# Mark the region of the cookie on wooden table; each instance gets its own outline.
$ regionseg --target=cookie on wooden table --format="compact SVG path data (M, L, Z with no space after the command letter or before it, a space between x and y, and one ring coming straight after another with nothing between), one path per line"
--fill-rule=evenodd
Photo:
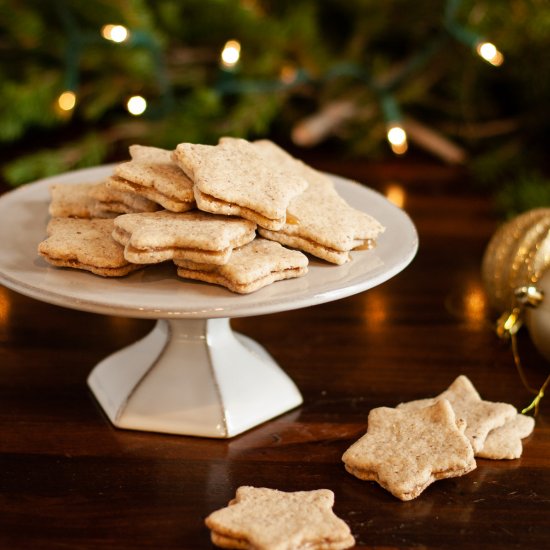
M142 264L159 263L167 260L184 259L203 263L222 264L227 262L234 248L242 246L255 238L256 224L250 221L233 217L219 216L197 211L178 213L163 210L158 212L121 215L114 220L113 238L124 247L124 255L129 262Z
M457 419L449 402L445 399L441 399L429 406L410 410L381 407L371 410L368 417L368 425L366 434L348 448L342 457L346 470L360 479L375 481L398 498L404 501L414 499L436 480L461 476L475 469L476 465L472 448L467 438L464 434L465 422Z
M245 294L253 292L270 284L277 281L304 276L307 272L308 260L306 256L298 251L287 249L278 243L259 238L258 238L239 248L234 249L227 263L223 265L215 265L182 260L175 260L179 277L207 282L223 286L236 293Z
M397 408L409 410L420 408L431 404L440 399L447 399L451 404L457 417L465 420L467 425L465 433L469 440L476 454L480 452L490 431L501 426L516 416L517 412L516 408L510 404L506 403L486 401L482 399L470 380L465 375L459 375L449 387L449 388L434 398L422 399L399 404Z
M123 247L112 238L111 234L115 225L112 219L52 218L48 224L47 231L48 237L38 245L38 253L51 265L90 271L95 274L107 277L116 277L123 276L142 267L130 263L124 258Z
M355 541L347 524L333 513L334 493L327 489L307 491L286 492L273 489L242 486L237 489L235 498L229 502L227 507L212 512L205 520L205 524L211 531L212 543L223 548L275 550L343 550L354 546Z
M254 145L246 140L234 138L222 138L217 146L186 143L178 144L174 153L174 159L193 181L195 197L198 209L216 214L233 215L248 219L267 229L276 230L284 226L288 204L297 195L303 192L307 186L307 181L293 170L269 160L262 156Z
M506 421L504 425L490 431L481 450L475 455L481 458L498 459L516 459L521 457L523 450L523 445L522 440L530 435L533 431L535 424L534 418L523 414L517 414L516 416Z

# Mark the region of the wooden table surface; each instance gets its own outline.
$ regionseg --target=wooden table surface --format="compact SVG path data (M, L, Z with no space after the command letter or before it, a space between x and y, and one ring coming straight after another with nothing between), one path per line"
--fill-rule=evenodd
M219 440L126 431L112 427L85 384L88 373L105 356L147 334L153 321L105 316L66 309L30 299L0 286L0 548L129 548L213 548L203 519L212 511L226 505L240 485L264 486L289 491L328 488L336 494L335 512L349 524L359 548L485 548L549 548L550 456L549 402L543 401L534 434L525 441L522 459L507 461L477 460L477 469L466 476L436 482L414 501L402 502L373 482L361 481L346 472L340 459L347 447L364 433L369 410L440 393L461 373L468 376L486 400L509 402L520 408L532 400L518 378L508 346L497 339L480 278L480 263L485 248L498 223L488 198L474 192L465 175L445 167L414 163L376 165L325 158L316 162L317 167L355 179L397 198L416 224L420 239L419 252L407 270L377 288L335 302L282 313L233 320L232 327L260 342L299 386L305 401L301 407L232 439ZM548 369L525 334L519 339L533 385L541 383Z

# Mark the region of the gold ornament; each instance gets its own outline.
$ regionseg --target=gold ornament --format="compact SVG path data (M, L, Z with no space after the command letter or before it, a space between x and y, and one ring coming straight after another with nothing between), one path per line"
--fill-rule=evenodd
M550 267L550 241L548 233L550 229L550 208L539 208L524 213L504 224L498 229L490 241L483 258L482 267L482 274L483 282L487 291L490 304L498 311L502 312L515 306L515 292L518 287L532 285L537 282L544 270Z
M550 375L539 391L531 388L525 377L517 348L516 334L520 327L525 324L536 348L550 362L550 208L537 208L524 213L504 224L495 232L486 249L482 263L482 278L490 304L500 315L497 324L497 334L502 338L510 338L515 362L523 382L528 389L536 395L534 401L523 412L534 408L536 412L546 387L550 382Z

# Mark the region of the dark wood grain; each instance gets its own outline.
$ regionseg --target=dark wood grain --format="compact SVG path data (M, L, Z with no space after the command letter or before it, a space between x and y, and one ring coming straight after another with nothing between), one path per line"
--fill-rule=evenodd
M123 431L112 427L86 387L86 377L98 360L149 332L154 322L90 314L44 304L0 287L0 548L168 548L212 548L203 520L210 512L225 505L240 485L266 486L285 490L332 489L336 496L335 511L348 522L360 548L428 548L493 549L549 547L550 439L547 402L543 402L535 432L525 443L522 459L511 461L478 460L478 469L464 477L436 482L414 501L401 502L372 482L362 482L345 472L340 459L345 449L365 431L367 414L371 408L440 393L459 374L467 374L485 399L505 401L522 408L531 398L519 381L508 347L496 339L480 280L480 258L497 224L489 199L473 192L462 173L439 166L395 164L384 166L313 158L317 167L361 181L384 192L390 183L402 185L406 207L420 234L420 251L409 268L383 285L347 299L290 312L233 320L233 327L259 341L295 381L305 397L302 407L228 441ZM533 385L542 381L548 368L524 334L519 340Z

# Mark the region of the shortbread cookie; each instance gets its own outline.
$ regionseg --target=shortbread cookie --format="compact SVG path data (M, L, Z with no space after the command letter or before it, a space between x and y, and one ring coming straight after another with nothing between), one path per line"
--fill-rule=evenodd
M260 228L259 233L264 237L298 249L335 264L342 264L350 260L350 251L356 248L372 248L380 234L384 231L384 227L373 217L352 207L339 195L329 177L296 159L269 140L261 140L253 143L255 147L264 155L294 170L308 181L308 187L303 193L293 198L287 209L287 222L278 232Z
M48 238L38 245L38 252L49 263L58 267L67 267L90 271L95 274L107 277L123 276L141 267L130 263L124 258L123 247L113 240L111 236L114 226L112 219L52 218L49 223L47 229Z
M259 238L257 238L248 244L234 250L226 265L211 265L187 261L176 260L177 272L180 277L203 281L224 286L234 292L242 294L250 293L276 281L304 276L307 272L308 258L299 251L288 250L278 243Z
M307 188L307 181L293 170L269 160L262 156L254 145L246 140L233 138L223 138L218 145L213 146L187 143L178 144L174 153L174 159L194 182L194 194L199 209L217 214L240 216L253 221L262 227L273 230L281 229L284 225L289 202Z
M194 204L187 201L183 201L169 197L160 193L155 189L135 184L117 176L112 176L106 179L107 186L112 189L124 192L136 193L153 202L157 203L163 208L175 212L184 212L193 208Z
M169 260L180 259L217 264L227 263L233 249L249 242L255 238L256 224L247 220L233 217L217 216L211 214L195 211L176 213L164 210L158 212L121 215L114 220L113 238L124 247L124 256L130 262L140 264L157 263Z
M151 146L147 146L138 144L134 144L129 147L129 153L132 160L140 161L146 163L150 162L157 163L164 163L168 164L173 163L172 157L173 151Z
M301 549L322 550L342 550L354 546L355 541L347 524L333 513L334 493L327 489L307 491L285 492L273 489L242 486L237 489L235 498L229 502L228 506L211 513L205 520L205 524L211 531L212 542L222 548L277 550L297 550Z
M504 425L489 432L482 449L475 455L482 458L497 459L516 459L521 457L523 449L522 439L528 437L533 431L535 424L534 418L523 414L518 414L504 424Z
M473 451L468 439L464 434L465 422L457 419L449 402L445 399L440 399L430 406L417 409L407 410L382 407L374 409L369 413L367 433L347 449L342 458L347 471L361 479L375 481L403 501L414 499L436 480L464 475L476 468Z
M71 184L65 183L54 184L49 187L51 198L49 208L49 213L52 218L63 218L67 217L84 218L89 218L94 217L94 210L97 204L97 200L90 195L91 190L95 188L98 184L97 182L89 183L75 183Z
M171 151L156 148L140 146L132 146L130 151L134 158L130 161L117 165L114 170L114 177L109 180L108 185L114 188L124 191L131 191L159 204L170 211L181 212L189 210L194 207L193 183L171 158Z
M90 209L92 217L113 217L120 214L144 212L152 212L161 209L160 205L134 192L126 191L122 191L108 186L105 181L91 187L88 193L91 198L95 200Z
M506 403L483 401L472 383L465 375L458 376L448 389L434 398L423 399L399 404L397 408L410 410L430 405L435 401L441 399L447 399L451 404L458 418L464 419L467 424L465 433L469 440L476 454L480 452L490 431L501 426L507 421L515 417L517 413L516 407Z

